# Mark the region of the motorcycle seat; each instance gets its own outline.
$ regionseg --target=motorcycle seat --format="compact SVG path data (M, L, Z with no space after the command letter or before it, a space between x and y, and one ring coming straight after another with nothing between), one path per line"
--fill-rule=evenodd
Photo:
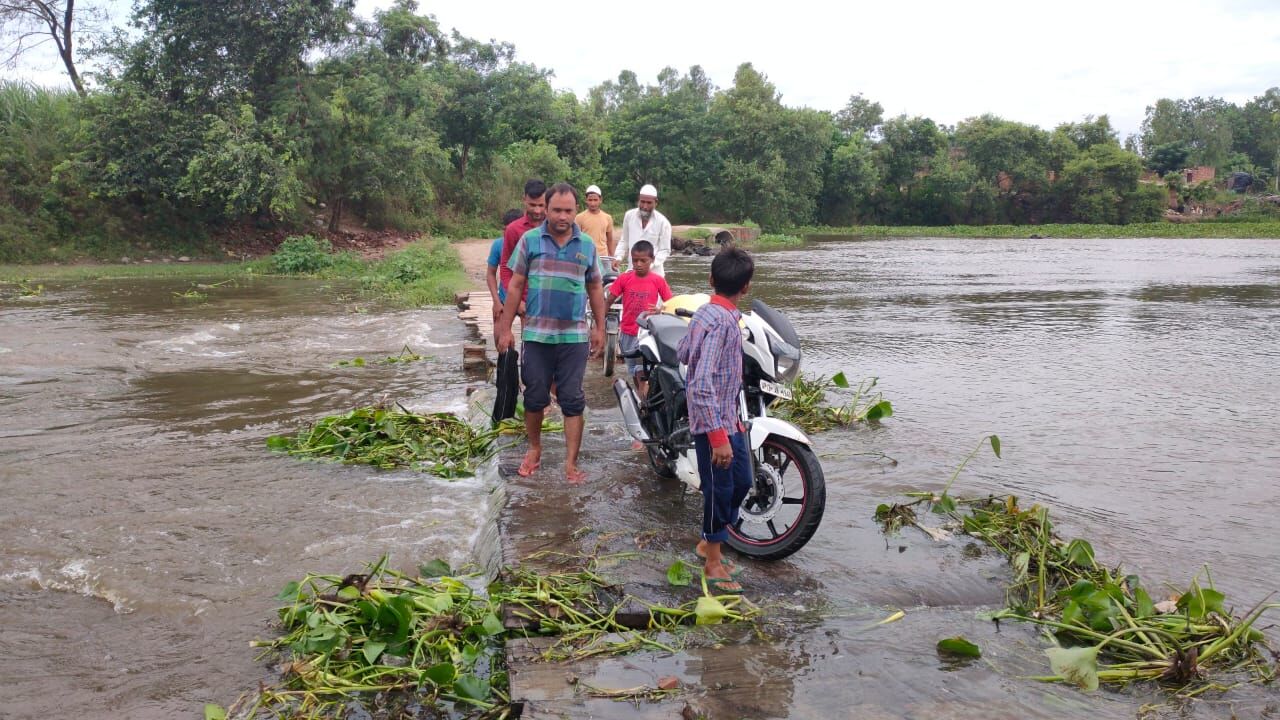
M672 366L678 366L677 347L680 341L688 331L690 325L684 320L673 315L657 314L649 317L646 326L650 333L654 338L659 351L659 359L662 364Z

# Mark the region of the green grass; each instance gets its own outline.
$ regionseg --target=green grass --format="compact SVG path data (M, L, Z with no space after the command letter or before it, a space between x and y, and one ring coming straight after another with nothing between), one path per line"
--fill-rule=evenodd
M1052 238L1280 238L1280 222L1269 221L1252 223L1139 223L1127 225L1083 224L952 226L869 226L835 227L809 226L786 229L786 233L800 235L842 235L872 237L946 237L969 238L1029 238L1033 235Z
M452 304L455 293L469 286L469 281L462 269L459 257L447 238L433 238L419 241L381 260L365 261L350 253L332 254L330 265L315 273L297 273L286 275L275 272L273 258L267 257L245 262L211 263L161 263L118 265L98 264L61 265L0 265L0 283L21 283L55 281L72 282L107 279L155 278L228 279L255 276L304 277L325 280L352 280L358 282L365 297L397 307Z
M804 239L797 235L773 233L765 233L753 240L742 244L752 248L767 248L800 246L804 244Z

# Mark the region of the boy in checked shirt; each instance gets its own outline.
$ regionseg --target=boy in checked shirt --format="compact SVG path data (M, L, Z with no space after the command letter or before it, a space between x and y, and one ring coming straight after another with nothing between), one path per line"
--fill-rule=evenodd
M691 433L693 434L703 497L703 516L700 541L694 551L704 562L704 573L710 590L719 594L741 594L744 588L734 577L739 570L722 555L722 545L728 538L727 527L738 522L739 509L751 486L751 458L745 429L740 420L738 399L742 386L742 338L736 304L748 291L754 270L754 261L746 251L728 246L713 259L709 281L715 292L710 302L695 311L688 332L678 345L678 359L687 366L686 393Z

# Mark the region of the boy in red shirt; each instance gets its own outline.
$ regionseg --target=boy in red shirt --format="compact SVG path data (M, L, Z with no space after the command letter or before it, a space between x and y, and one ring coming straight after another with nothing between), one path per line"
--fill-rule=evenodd
M650 271L655 255L653 245L644 240L634 243L631 249L631 269L617 278L610 286L610 305L621 296L622 304L619 345L623 354L634 352L638 345L638 321L641 315L657 308L659 299L668 301L673 295L664 277ZM647 382L639 359L626 358L627 367L634 379L639 397L644 398L647 391Z

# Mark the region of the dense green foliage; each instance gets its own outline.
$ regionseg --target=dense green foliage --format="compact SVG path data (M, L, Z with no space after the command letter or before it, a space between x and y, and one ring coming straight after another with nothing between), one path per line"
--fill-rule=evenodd
M630 205L637 186L648 181L660 186L663 210L676 222L754 220L769 229L806 224L938 225L1147 222L1159 220L1169 198L1162 176L1169 174L1175 201L1192 202L1210 190L1177 185L1184 166L1208 163L1220 172L1247 171L1255 191L1273 184L1280 159L1280 89L1271 89L1240 107L1218 99L1159 100L1148 109L1142 132L1122 145L1105 115L1049 130L984 114L947 128L925 117L884 117L882 106L857 94L837 113L787 106L765 74L745 62L725 88L717 88L698 65L683 74L667 67L647 86L628 70L581 97L552 88L549 71L518 59L513 45L448 33L409 0L363 18L354 13L354 0L267 0L196 4L180 0L139 0L131 17L132 33L118 32L101 46L99 71L86 96L5 82L0 94L0 263L63 260L85 253L105 258L147 248L207 256L215 253L213 238L284 228L389 228L462 234L492 231L502 211L517 204L526 177L602 185L610 212Z

